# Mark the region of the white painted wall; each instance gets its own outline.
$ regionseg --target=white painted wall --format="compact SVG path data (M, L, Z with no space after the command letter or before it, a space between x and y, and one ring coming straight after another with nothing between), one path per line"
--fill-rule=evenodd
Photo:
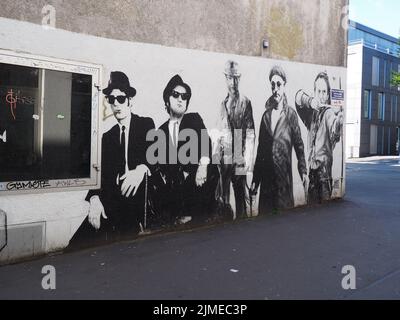
M346 157L349 158L351 157L358 158L360 149L361 118L363 99L362 85L363 45L361 44L358 44L348 47L348 59L347 82L347 106L346 129Z
M277 64L281 65L288 74L287 94L289 103L294 108L294 98L297 91L303 88L308 94L313 94L313 83L317 74L322 71L327 71L330 76L332 88L339 88L340 78L344 89L346 81L346 68L324 66L273 60L262 58L240 56L182 49L113 40L58 30L47 30L37 25L0 18L0 49L58 58L103 65L103 87L106 86L111 71L122 71L127 74L133 86L137 89L137 95L134 99L134 112L140 115L153 117L157 127L168 119L162 98L163 88L174 74L180 74L187 83L191 85L193 93L189 111L200 113L209 129L213 128L218 109L227 92L223 71L225 63L228 59L236 60L242 68L241 93L247 95L252 102L257 136L257 141L261 117L265 110L264 106L271 93L268 77L271 67ZM83 200L87 192L65 192L61 193L22 195L14 196L0 195L0 208L8 214L10 226L40 221L46 221L45 251L49 252L67 246L69 240L85 217L87 210L87 203ZM296 206L305 204L303 188L297 170L297 160L293 154L294 191ZM342 175L342 143L339 142L334 152L333 179L339 179ZM299 119L300 124L307 158L307 130ZM113 116L101 124L104 132L115 124ZM343 190L337 190L334 197L341 197Z

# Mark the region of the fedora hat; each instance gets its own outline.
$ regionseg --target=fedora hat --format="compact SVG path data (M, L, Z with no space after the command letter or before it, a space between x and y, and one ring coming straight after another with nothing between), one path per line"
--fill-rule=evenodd
M169 100L169 98L172 93L173 89L177 87L177 86L181 86L185 88L186 92L189 96L188 103L187 101L188 105L192 94L192 92L190 86L186 83L183 80L179 75L174 75L169 81L163 92L163 97L165 104L167 104Z
M126 74L122 72L118 71L112 71L110 75L110 79L108 83L108 87L102 90L105 95L110 95L111 93L114 89L118 89L123 92L128 96L126 97L134 97L136 94L136 89L130 86L130 83L128 78Z

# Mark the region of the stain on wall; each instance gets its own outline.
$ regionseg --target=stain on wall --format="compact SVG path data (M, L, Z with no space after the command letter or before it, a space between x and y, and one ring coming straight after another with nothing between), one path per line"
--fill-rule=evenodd
M304 33L302 24L298 21L298 17L295 16L291 10L282 6L272 7L269 15L265 33L272 36L270 36L271 53L276 56L284 57L290 60L295 60L300 52L304 45Z

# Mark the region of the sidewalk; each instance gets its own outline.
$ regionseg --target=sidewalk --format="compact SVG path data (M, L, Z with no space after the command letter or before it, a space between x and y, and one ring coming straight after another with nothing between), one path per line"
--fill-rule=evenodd
M373 161L378 161L380 162L385 161L389 161L398 160L400 163L400 156L371 156L373 157L358 158L354 158L346 159L346 162L349 163L370 162Z

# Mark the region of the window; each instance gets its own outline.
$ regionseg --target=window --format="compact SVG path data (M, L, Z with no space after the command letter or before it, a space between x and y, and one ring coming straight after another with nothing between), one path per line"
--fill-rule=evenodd
M399 103L399 100L397 96L396 95L395 111L395 121L396 123L400 122L400 113L399 109L400 107L398 101Z
M383 93L379 93L378 96L378 119L384 121L385 119L385 94Z
M387 70L387 62L388 61L384 60L384 76L383 83L383 87L384 87L388 86L386 85L388 81Z
M397 96L393 95L392 94L391 107L391 120L392 122L396 122L397 120Z
M379 58L375 57L373 57L372 66L372 85L375 86L379 86L380 67L380 63Z
M397 67L397 72L400 73L400 63ZM397 90L400 91L400 86L397 86Z
M394 86L393 85L391 79L392 81L393 72L396 72L397 68L395 63L393 62L391 62L390 77L390 87L392 90Z
M98 161L98 136L97 138L99 96L96 87L99 82L100 71L99 67L48 60L22 55L16 56L0 52L0 192L10 192L76 189L89 189L98 187L99 175L96 169Z
M371 123L370 128L370 154L373 155L377 154L378 146L378 126L376 125L372 125Z
M364 96L363 113L363 117L367 119L371 119L371 91L369 90L364 90Z

